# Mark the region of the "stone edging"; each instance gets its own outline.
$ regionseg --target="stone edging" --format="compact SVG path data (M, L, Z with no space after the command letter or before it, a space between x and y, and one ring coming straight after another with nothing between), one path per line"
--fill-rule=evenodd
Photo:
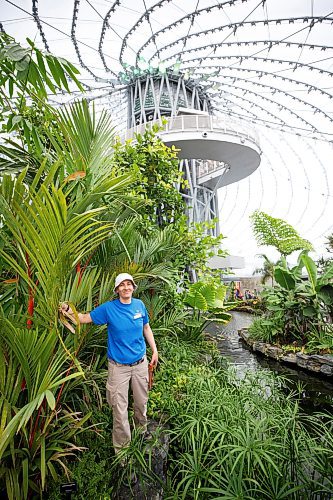
M247 327L237 331L242 340L255 352L259 352L275 360L297 366L297 368L303 369L328 377L333 377L333 355L328 354L324 355L312 355L304 354L299 352L295 353L287 353L278 347L270 344L250 339Z

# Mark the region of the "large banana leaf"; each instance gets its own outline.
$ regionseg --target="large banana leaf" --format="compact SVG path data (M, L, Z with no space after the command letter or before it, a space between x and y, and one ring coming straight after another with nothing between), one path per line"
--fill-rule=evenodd
M301 258L304 264L308 274L309 280L313 293L316 293L317 279L317 267L315 262L307 254L303 254Z
M274 278L277 283L283 288L289 290L294 290L296 286L296 282L295 278L292 273L288 270L280 266L277 266L274 271Z

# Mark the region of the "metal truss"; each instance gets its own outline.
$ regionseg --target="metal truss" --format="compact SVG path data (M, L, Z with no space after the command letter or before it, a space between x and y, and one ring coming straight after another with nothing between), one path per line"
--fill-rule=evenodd
M184 105L222 118L239 120L268 133L284 133L284 151L269 145L287 173L287 155L291 155L299 166L304 159L293 142L294 135L307 142L304 148L317 166L316 170L323 180L319 195L322 203L317 203L315 222L332 208L329 188L331 180L325 156L319 153L316 144L333 144L333 47L332 38L333 8L330 3L317 0L310 2L289 2L282 0L195 0L186 3L173 0L144 0L137 2L126 0L75 0L71 2L59 2L59 15L69 23L62 25L52 23L45 2L31 1L30 11L21 7L19 0L1 0L12 9L24 13L35 23L37 44L57 55L67 57L66 53L59 53L52 33L60 33L74 49L78 64L82 67L83 82L87 89L86 99L106 104L110 108L119 130L159 119L165 114L174 115L177 108L175 99L171 110L165 109L161 96L180 95L184 96ZM300 167L301 177L296 183L290 175L292 199L300 185L305 193L313 189L311 175ZM278 189L279 176L273 160L265 156L265 167L271 172L272 190ZM208 191L197 196L198 203L190 217L203 217L202 203L208 203L211 195ZM197 170L190 158L182 167L186 171ZM220 192L220 199L228 192L239 193L238 187L229 187ZM251 203L247 199L239 213L241 217L250 209ZM126 87L129 110L126 123L119 123L124 120ZM11 25L2 20L0 28L11 34ZM296 221L301 222L309 212L304 206ZM256 176L260 187L265 181L265 174L261 172ZM253 182L249 180L247 195L253 197ZM191 177L193 188L189 200L198 192ZM171 75L175 75L178 85L170 84ZM145 105L147 99L153 99L150 110ZM262 207L263 190L256 204ZM217 212L217 207L209 209L212 218ZM84 28L89 21L89 36L85 35ZM289 198L284 206L293 207ZM304 203L310 203L310 196L304 198ZM226 201L233 207L232 203L226 194ZM57 15L54 5L52 14Z
M129 87L129 97L128 128L130 129L159 120L162 124L162 118L167 117L171 119L177 116L179 108L197 110L208 114L211 108L208 98L199 87L179 76L166 73L157 78L152 76L144 78L135 79ZM211 189L198 181L200 172L204 167L205 159L189 159L180 160L180 168L188 186L185 190L178 186L187 205L187 213L189 224L206 221L211 221L218 217L217 188ZM217 223L214 229L210 230L211 234L217 235L219 231Z

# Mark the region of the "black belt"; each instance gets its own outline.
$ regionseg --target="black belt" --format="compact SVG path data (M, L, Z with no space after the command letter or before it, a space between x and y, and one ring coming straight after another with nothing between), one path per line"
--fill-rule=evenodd
M119 365L122 366L127 366L132 367L141 364L145 359L145 355L144 357L137 361L133 363L129 364L127 364L119 363L111 359L108 360L113 364Z

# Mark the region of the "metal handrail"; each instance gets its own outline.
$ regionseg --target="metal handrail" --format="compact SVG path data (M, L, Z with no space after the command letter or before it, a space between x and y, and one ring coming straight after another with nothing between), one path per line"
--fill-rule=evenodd
M182 115L169 118L163 129L160 133L162 134L170 132L183 131L198 131L202 132L206 131L217 132L234 135L242 139L247 139L253 141L259 146L259 136L253 129L239 122L226 122L218 118L211 115ZM156 124L162 125L161 120L156 120L139 125L126 131L126 139L133 138L136 133L143 134L145 129L151 127Z
M223 174L229 171L230 167L229 165L225 163L220 161L211 160L207 160L205 161L200 161L202 162L197 165L197 176L198 178L223 170Z

